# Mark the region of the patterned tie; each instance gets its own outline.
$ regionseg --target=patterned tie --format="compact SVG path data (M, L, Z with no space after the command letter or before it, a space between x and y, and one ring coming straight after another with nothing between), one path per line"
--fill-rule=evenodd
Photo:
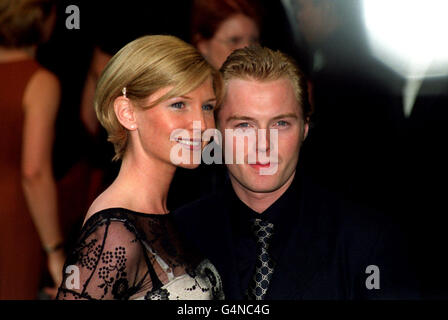
M269 282L274 270L274 264L270 257L268 251L270 237L273 235L273 224L269 222L258 219L253 219L253 231L257 241L257 259L254 276L249 285L247 295L249 300L263 300L269 286Z

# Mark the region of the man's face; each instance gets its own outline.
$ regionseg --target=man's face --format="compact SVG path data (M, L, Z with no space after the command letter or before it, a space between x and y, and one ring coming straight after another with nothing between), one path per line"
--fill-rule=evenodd
M232 164L227 164L233 186L248 191L258 193L267 193L275 191L284 185L293 176L298 161L300 146L308 131L308 125L304 121L300 106L294 93L293 87L289 79L283 78L278 80L263 82L252 80L232 79L227 84L226 96L218 117L218 127L224 135L224 151L227 157L230 151L233 155ZM246 138L243 151L244 164L236 163L237 154L237 138L238 134L226 137L225 129L239 129L243 132L253 131L257 140L251 142ZM266 170L267 166L276 166L277 170L272 174L261 174L261 170ZM269 139L276 136L269 129L277 129L278 139ZM260 129L266 129L266 135L260 134ZM256 163L251 163L247 160L251 158L256 159ZM277 155L271 154L278 150ZM233 143L227 140L233 138Z

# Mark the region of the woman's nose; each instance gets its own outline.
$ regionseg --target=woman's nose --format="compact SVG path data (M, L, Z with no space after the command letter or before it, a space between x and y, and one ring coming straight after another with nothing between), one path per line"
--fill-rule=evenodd
M257 41L250 37L246 37L248 38L243 38L238 45L237 48L242 48L247 47L253 45L257 43Z
M210 126L214 125L209 121L213 122L214 120L213 116L206 115L202 107L194 111L190 120L191 129L194 130L198 130L198 128L202 134L205 130L207 130Z

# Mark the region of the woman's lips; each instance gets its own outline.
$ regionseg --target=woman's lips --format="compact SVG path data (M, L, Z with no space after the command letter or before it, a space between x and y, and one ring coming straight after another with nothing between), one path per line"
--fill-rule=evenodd
M184 147L190 150L200 150L202 146L201 140L185 139L178 138L177 140L176 138L176 142L180 144Z

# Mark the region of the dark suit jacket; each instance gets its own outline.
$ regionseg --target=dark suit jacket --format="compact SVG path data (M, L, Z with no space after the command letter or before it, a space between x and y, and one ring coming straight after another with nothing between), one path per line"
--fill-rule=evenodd
M298 177L297 210L290 212L294 217L290 231L283 243L284 248L278 261L265 298L290 300L297 299L411 299L418 298L416 279L412 271L412 263L408 260L399 233L384 217L343 201L314 185L306 178ZM174 214L179 229L192 244L211 260L221 274L226 298L239 300L244 298L236 265L235 248L229 212L229 202L226 198L226 192L218 192L179 209ZM370 265L378 266L380 273L380 288L368 290L365 285L368 275L365 270Z

